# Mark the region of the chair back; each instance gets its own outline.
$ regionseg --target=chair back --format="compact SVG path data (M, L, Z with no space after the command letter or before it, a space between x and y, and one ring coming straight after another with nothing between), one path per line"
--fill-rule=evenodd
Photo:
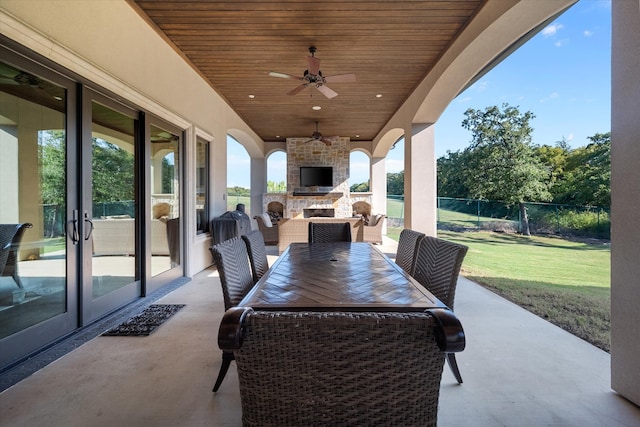
M309 222L308 229L308 243L350 242L352 241L351 228L350 222L339 223Z
M413 277L446 305L453 310L457 281L463 260L469 247L430 236L426 236L419 244Z
M439 394L444 358L436 342L436 321L429 313L297 312L252 312L246 314L241 322L244 333L241 347L234 352L238 373L244 426L365 425L414 426L436 426Z
M395 261L406 273L413 275L416 254L418 249L418 245L425 236L426 234L409 229L403 229L400 234Z
M250 269L247 250L244 241L239 237L235 237L215 245L210 248L214 261L218 269L224 297L225 310L238 305L242 299L252 288L254 284Z
M16 276L19 246L25 230L32 227L32 223L22 223L20 224L0 224L0 276Z
M255 284L266 272L269 267L263 235L259 230L253 230L247 234L242 236L242 238L246 246L252 271L253 280Z

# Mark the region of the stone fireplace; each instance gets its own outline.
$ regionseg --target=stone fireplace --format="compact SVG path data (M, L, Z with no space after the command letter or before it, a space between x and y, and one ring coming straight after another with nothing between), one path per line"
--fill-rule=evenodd
M303 209L303 214L304 218L323 217L335 217L335 209L331 208L315 208L311 209Z
M349 186L350 138L340 137L329 146L319 141L307 142L310 138L288 138L286 142L287 160L287 193L268 193L263 195L263 208L265 212L269 203L278 202L283 205L283 218L305 218L321 216L326 217L348 218L353 216L353 209ZM300 166L331 166L333 170L333 187L300 187ZM366 201L371 202L371 196L367 193ZM362 199L361 195L358 200Z

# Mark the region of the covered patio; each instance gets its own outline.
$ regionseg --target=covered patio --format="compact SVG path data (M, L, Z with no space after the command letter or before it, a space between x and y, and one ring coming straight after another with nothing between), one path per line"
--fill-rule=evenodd
M96 337L2 393L0 399L3 416L0 425L175 426L241 426L241 408L235 362L231 367L219 391L214 394L211 389L221 362L221 352L216 345L217 328L223 313L222 295L217 270L208 269L154 303L187 305L149 337ZM467 348L456 356L465 382L459 386L448 368L444 369L439 403L438 426L466 426L634 426L640 424L640 409L610 389L610 355L462 277L459 281L456 302L456 314L463 323L467 337ZM396 243L386 238L382 249L391 256L395 253ZM50 358L65 350L62 346L50 350ZM114 318L101 326L103 330L122 319ZM45 361L47 354L31 362L35 366ZM277 251L270 246L270 262L274 261Z
M5 391L0 394L0 425L240 425L240 401L233 369L216 396L210 390L221 360L215 337L222 312L220 286L210 257L211 234L196 232L196 218L204 192L196 190L198 148L206 145L208 214L213 218L227 210L227 135L235 137L251 156L252 216L260 213L266 186L266 158L293 139L307 139L313 113L292 122L287 135L279 135L271 125L287 123L288 117L270 114L283 108L290 116L300 109L279 85L269 83L271 99L254 101L246 91L246 66L228 61L231 50L275 71L296 72L281 68L304 56L314 38L281 36L290 46L261 59L244 51L246 39L231 49L212 37L199 39L199 33L183 26L176 31L207 53L198 67L172 39L159 28L174 29L176 16L187 15L198 22L204 2L183 3L192 9L182 10L169 1L116 0L108 2L5 0L0 4L0 47L8 62L57 82L70 94L61 127L68 132L71 177L89 176L90 159L82 158L82 131L91 134L89 125L80 122L90 108L89 96L130 113L147 130L160 121L180 145L183 181L179 190L181 263L171 265L171 275L154 282L151 265L151 186L139 176L136 202L144 207L136 234L145 271L136 273L136 292L113 303L119 310L105 318L93 317L81 297L91 294L90 239L66 240L64 313L48 323L2 339L0 351L28 348L21 355L7 358L7 367L20 357L28 358L0 375ZM462 278L455 309L467 332L468 348L458 359L465 383L459 387L445 368L440 399L440 425L640 425L640 341L639 230L636 217L640 208L639 81L636 74L640 64L640 5L635 0L612 1L612 147L611 356ZM374 120L365 98L332 112L336 128L322 127L325 135L341 135L344 151L361 150L370 156L372 203L381 214L386 198L385 154L399 137L405 137L405 227L436 235L435 129L438 117L456 95L575 2L571 0L470 0L466 1L403 2L408 10L417 4L436 9L435 22L445 13L450 36L433 52L420 52L431 58L403 88L396 87L395 100L387 115ZM37 140L33 118L46 108L20 110L19 124L0 118L17 132L7 132L12 151L3 151L2 165L11 165L13 191L2 192L4 223L26 222L30 213L20 203L22 194L38 192L18 143ZM150 338L97 337L108 322L116 323L133 309L156 300L188 305ZM91 193L91 183L70 178L68 210L84 208L75 198ZM368 52L357 61L343 62L331 58L339 73L349 73L357 63L365 68L357 74L366 81ZM386 66L413 69L414 50L386 59ZM422 22L393 22L386 27L405 29L400 41ZM139 150L150 154L151 136L137 131ZM286 21L272 27L307 30L314 23L299 24ZM242 36L250 30L239 11L234 22ZM356 123L368 123L366 140L357 140ZM208 65L224 64L222 75L207 74ZM354 1L353 18L372 3ZM144 14L158 5L166 10L153 18ZM442 33L438 21L428 35L438 39ZM357 40L341 40L337 44L358 46ZM346 98L350 89L345 85L337 99ZM387 252L395 253L393 242L385 241ZM309 18L312 22L323 12L321 8ZM370 26L385 20L382 12ZM258 2L275 7L283 2ZM261 113L253 122L251 110ZM230 8L234 2L216 2ZM234 90L224 92L225 81ZM142 155L139 164L152 161ZM19 125L30 132L18 134ZM366 38L373 30L361 30ZM284 98L276 105L276 93ZM138 168L138 176L150 169ZM348 178L347 166L340 175Z

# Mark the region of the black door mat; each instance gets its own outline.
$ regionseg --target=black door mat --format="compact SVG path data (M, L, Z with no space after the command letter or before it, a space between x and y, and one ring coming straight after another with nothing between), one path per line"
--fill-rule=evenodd
M154 332L154 331L174 314L185 306L184 304L156 304L151 305L139 314L135 316L115 327L110 329L102 334L102 336L147 336Z

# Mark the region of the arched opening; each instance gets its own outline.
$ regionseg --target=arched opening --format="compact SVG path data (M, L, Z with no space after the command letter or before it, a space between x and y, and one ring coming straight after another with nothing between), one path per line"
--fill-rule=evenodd
M370 192L370 158L365 152L355 150L350 153L349 182L351 192Z
M283 193L287 191L287 154L283 151L276 151L268 155L267 160L267 193Z

